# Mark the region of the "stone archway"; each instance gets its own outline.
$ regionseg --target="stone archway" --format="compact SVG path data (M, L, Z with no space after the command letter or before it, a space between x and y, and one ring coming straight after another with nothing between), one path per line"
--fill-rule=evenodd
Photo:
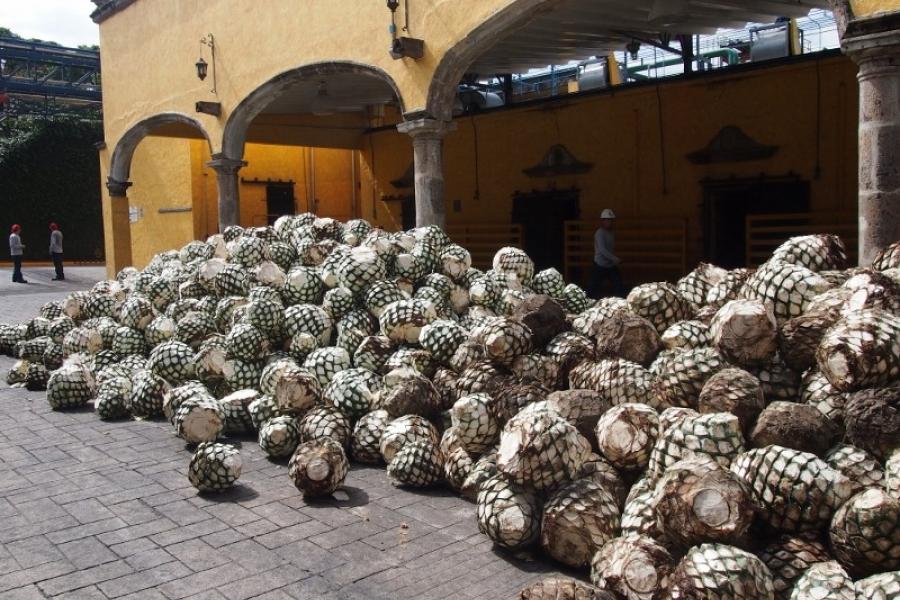
M347 61L330 61L304 65L288 70L264 82L239 103L237 107L231 112L224 127L221 156L236 160L242 160L248 128L254 118L258 115L272 102L282 95L293 85L304 80L321 78L337 74L356 74L380 79L390 86L400 104L401 112L404 108L403 99L395 82L386 72L379 68L364 64Z
M507 32L520 28L541 12L551 10L563 0L514 0L479 25L444 54L435 70L428 92L425 115L417 115L444 121L451 120L453 106L459 83L474 60L494 45Z
M113 196L119 195L114 192L113 188L126 188L131 185L129 181L132 159L138 145L146 136L163 127L174 125L187 126L200 133L209 145L209 136L200 122L192 117L182 113L161 113L142 120L129 127L116 144L111 157L109 170L108 185Z
M209 136L199 121L183 113L170 112L157 114L142 120L130 126L117 142L112 152L106 185L108 192L108 200L104 197L104 203L109 202L104 208L105 231L107 255L107 271L111 277L124 267L132 265L132 249L131 226L127 190L133 184L130 180L132 160L139 144L146 136L164 131L171 136L181 132L200 135L209 145Z
M295 85L317 79L321 80L336 75L354 75L377 79L388 86L403 110L403 99L394 80L382 69L365 64L347 61L329 61L303 65L281 73L261 84L242 100L229 115L224 128L220 153L213 154L208 165L216 171L220 222L220 228L238 223L240 202L238 171L247 164L243 159L248 132L252 122L271 104L284 95Z

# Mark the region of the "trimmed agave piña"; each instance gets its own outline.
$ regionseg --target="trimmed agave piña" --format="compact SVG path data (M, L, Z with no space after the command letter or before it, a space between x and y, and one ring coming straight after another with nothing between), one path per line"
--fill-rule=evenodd
M853 581L837 561L830 560L814 563L798 578L790 594L790 600L858 600Z
M507 422L501 434L498 461L498 470L516 484L530 487L540 492L548 492L574 477L590 454L590 445L576 428L552 410L527 410L521 412Z
M652 502L657 516L657 528L670 546L685 550L703 542L717 542L737 545L743 541L753 520L754 513L748 488L742 480L710 458L705 456L680 461L669 467L656 486Z
M859 578L887 571L900 570L900 499L891 497L883 488L873 487L858 494L843 504L834 515L829 531L830 540L834 555L851 576Z
M771 445L778 445L822 456L827 452L838 433L837 428L823 413L813 406L791 402L776 401L770 404L761 412L748 438L754 447L763 447Z
M595 430L599 452L615 467L625 470L641 470L646 468L650 455L659 433L660 425L656 410L644 404L626 403L614 407L603 414L597 422Z
M330 438L326 437L305 442L297 447L289 462L289 476L297 488L302 492L305 497L316 497L330 495L342 485L350 468L342 445Z
M477 519L479 530L486 535L497 545L510 550L522 550L536 543L540 537L541 523L541 508L539 500L534 493L499 474L488 479L481 484L477 497Z
M775 596L773 580L769 570L759 558L739 548L723 544L704 544L691 548L683 559L677 565L672 575L671 600L717 599L742 600L774 600Z
M190 483L201 492L215 492L222 491L234 485L240 476L242 469L242 460L239 451L231 445L212 442L204 442L199 444L190 462L188 476Z
M588 479L580 479L564 485L551 494L545 503L541 528L541 545L548 554L558 561L575 568L583 567L589 565L592 557L603 545L615 537L620 525L620 512L615 498L601 485Z
M830 521L838 507L851 497L852 485L845 476L814 455L775 445L764 448L753 449L737 457L731 468L733 472L746 482L751 491L751 497L761 519L774 529L786 532L800 532L820 529Z
M900 385L888 388L873 388L850 394L844 407L845 440L850 443L871 453L879 459L886 459L895 449L900 448Z
M895 571L874 575L856 582L855 586L856 596L857 600L891 600L900 597L900 571Z
M627 301L632 310L638 315L650 321L656 328L659 334L664 333L667 328L679 321L689 319L693 311L689 301L682 296L679 292L668 284L663 282L642 284L636 287L628 294Z
M759 300L731 300L718 310L710 325L710 332L713 344L720 353L728 362L741 367L765 364L771 360L777 350L777 325L770 306Z
M900 323L900 317L879 309L865 309L848 314L827 331L820 344L816 353L818 367L832 385L840 391L850 392L865 388L881 387L896 381L900 375Z
M750 373L738 368L726 368L716 373L706 381L699 395L697 409L702 414L725 412L733 414L739 419L741 428L745 435L749 434L757 418L766 405L762 388L758 379Z
M609 540L594 556L591 563L591 582L601 589L614 593L616 598L622 598L626 600L667 600L674 563L668 550L651 538L646 536L632 534Z
M291 416L278 416L270 419L259 429L258 442L261 449L269 456L275 458L290 456L293 454L300 442L300 433L296 418Z
M825 457L826 462L832 467L842 472L851 482L854 494L873 487L881 487L885 485L885 471L878 460L863 449L850 445L840 444L831 449Z
M387 466L387 474L392 483L399 486L420 487L428 487L442 480L445 459L439 444L429 439L420 439L406 444L397 452Z
M801 534L787 534L780 536L768 544L757 554L772 574L776 597L780 600L788 600L796 582L810 566L822 562L829 561L831 556L825 544L820 541L818 532L808 532Z
M612 594L580 581L574 579L561 577L548 577L537 581L522 589L517 597L521 600L617 600Z

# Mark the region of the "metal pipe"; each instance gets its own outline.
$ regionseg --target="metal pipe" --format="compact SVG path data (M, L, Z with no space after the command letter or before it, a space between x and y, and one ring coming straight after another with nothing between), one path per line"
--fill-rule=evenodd
M695 60L704 60L714 58L725 58L729 66L738 64L740 60L740 54L737 50L730 48L722 48L717 50L703 53L695 58ZM654 68L663 68L678 64L682 64L683 61L681 57L677 58L668 59L640 65L627 67L627 73L629 77L635 76L637 71L645 71Z

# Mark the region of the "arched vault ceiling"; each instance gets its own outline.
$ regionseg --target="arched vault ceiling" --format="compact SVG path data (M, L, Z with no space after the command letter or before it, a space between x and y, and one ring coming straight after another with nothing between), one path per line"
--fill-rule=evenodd
M622 50L630 38L626 33L636 33L655 38L662 32L700 34L714 33L718 28L740 28L751 22L769 23L780 17L797 17L807 15L812 8L829 8L826 0L565 0L555 9L540 13L526 26L499 39L496 45L479 57L470 68L470 72L484 75L510 72L515 73L552 64L562 64L615 50Z

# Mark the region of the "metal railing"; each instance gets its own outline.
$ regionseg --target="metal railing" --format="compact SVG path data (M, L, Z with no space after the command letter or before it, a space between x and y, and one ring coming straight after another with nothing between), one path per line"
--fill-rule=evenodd
M482 269L491 269L493 257L500 248L508 246L523 248L523 233L520 224L506 224L456 224L447 226L447 233L453 242L467 249L471 254L473 266Z
M776 248L791 237L821 233L836 234L840 236L846 247L850 264L856 264L858 255L858 223L856 213L833 213L809 212L807 213L755 214L746 216L746 258L748 267L755 267L765 262Z
M656 280L674 280L687 273L687 219L682 217L649 218L617 218L615 233L616 239L615 254L621 258L623 276L630 284ZM577 281L586 282L593 261L594 251L594 235L599 226L599 221L566 221L564 225L564 273L567 281Z

